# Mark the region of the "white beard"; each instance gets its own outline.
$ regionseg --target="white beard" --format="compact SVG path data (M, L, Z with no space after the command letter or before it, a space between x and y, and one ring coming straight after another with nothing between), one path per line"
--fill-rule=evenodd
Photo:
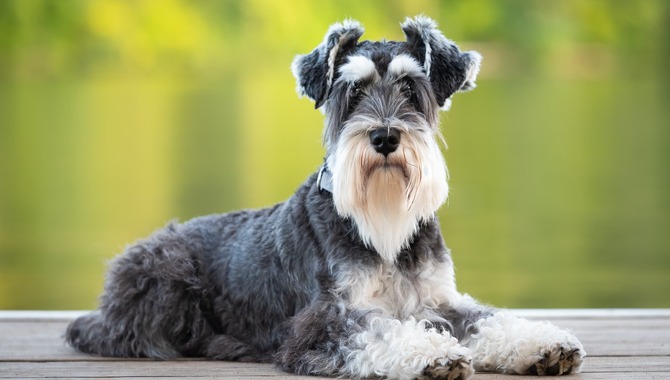
M355 223L360 237L367 247L374 248L386 263L394 263L399 252L408 247L421 222L430 219L447 198L448 191L446 166L435 137L435 133L427 127L421 130L415 126L401 127L401 142L397 149L386 158L381 154L377 153L371 145L365 127L355 125L347 125L337 145L326 161L333 178L333 197L338 214L344 217L351 217Z

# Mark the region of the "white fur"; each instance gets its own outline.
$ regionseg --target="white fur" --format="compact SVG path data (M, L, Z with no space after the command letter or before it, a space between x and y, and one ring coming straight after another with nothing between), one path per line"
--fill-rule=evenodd
M330 50L328 60L327 59L328 65L328 69L326 77L327 89L331 89L334 74L334 70L335 60L336 59L339 48L339 43L338 43Z
M426 368L433 367L433 375L447 372L450 379L462 375L465 380L474 370L521 374L528 374L529 368L546 358L548 366L560 363L560 373L565 373L568 368L573 373L579 372L584 354L583 347L573 335L549 323L532 321L513 316L503 311L475 323L476 332L459 343L446 332L441 333L429 328L428 322L443 321L436 308L440 305L447 305L455 310L477 309L478 305L470 296L458 293L455 286L453 267L450 262L443 262L436 265L427 264L417 278L410 279L392 265L385 265L366 271L358 267L332 269L337 281L333 290L345 300L348 308L371 311L374 315L363 332L355 334L342 344L348 353L345 367L347 375L356 377L383 376L394 379L411 379L420 377ZM568 360L565 356L573 352L575 358ZM473 368L469 366L471 355Z
M408 74L421 75L424 73L419 63L412 57L406 54L402 54L393 58L388 67L389 73L396 75Z
M375 311L387 316L404 320L412 317L418 319L428 319L432 321L442 321L442 317L435 311L440 305L450 305L457 306L462 304L464 298L456 290L453 267L450 262L444 262L434 265L428 262L416 278L408 279L396 266L385 264L374 269L367 270L357 267L330 270L336 275L336 284L333 290L355 309Z
M339 69L340 79L348 83L353 83L359 80L373 78L378 75L375 65L369 58L362 56L350 56L345 64L342 65Z
M415 126L391 125L402 130L400 144L397 150L389 155L388 161L396 166L384 167L384 157L375 151L369 142L367 129L374 127L374 121L362 120L349 122L338 142L335 153L328 156L328 165L333 175L333 196L336 208L341 216L354 218L359 235L366 245L375 249L386 263L394 263L399 252L408 245L411 238L416 232L420 222L433 217L435 212L447 198L448 192L446 166L435 137L435 132L428 127L420 129ZM375 170L369 171L372 166Z
M291 71L295 79L296 78L300 78L301 76L300 71L300 67L301 59L299 58L295 58L291 65ZM296 92L300 98L306 95L306 91L305 87L301 85L300 79L296 80Z
M444 104L440 109L443 111L449 111L451 107L452 103L452 99L450 98L446 98Z
M488 318L479 321L475 324L479 332L465 339L462 344L472 349L475 369L479 371L494 371L506 373L526 374L528 369L547 355L549 363L555 363L560 360L561 352L569 352L577 350L577 360L573 361L572 372L579 372L582 363L581 358L585 355L581 343L570 333L547 322L531 321L514 316L505 311L501 311Z
M466 74L466 82L469 81L474 86L478 74L480 70L480 68L482 57L478 52L474 51L468 51L467 54L471 57L472 61L471 65L470 65Z
M424 36L425 48L426 54L425 52L424 69L426 74L430 79L430 72L432 60L432 48L429 40L426 36L425 38Z
M349 342L350 351L345 362L346 375L361 378L376 376L382 376L394 379L407 380L421 378L429 367L435 372L449 373L449 378L456 378L460 375L464 379L470 377L474 373L468 349L459 345L456 339L452 337L447 333L441 333L432 328L428 328L426 320L418 321L412 318L402 322L396 319L381 317L374 317L369 320L366 330L350 337Z

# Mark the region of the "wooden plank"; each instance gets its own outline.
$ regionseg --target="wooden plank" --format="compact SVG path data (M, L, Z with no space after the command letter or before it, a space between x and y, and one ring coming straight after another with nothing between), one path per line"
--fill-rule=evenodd
M296 376L284 373L267 364L255 364L202 361L172 361L164 362L131 360L133 361L56 362L0 362L0 378L99 378L103 377L126 378L180 378L263 379L326 379L328 378ZM609 359L603 359L600 363L588 362L585 371L575 377L582 379L668 378L670 372L668 368L670 360L665 356L655 358L647 358L643 361L639 362L632 358L614 362L608 362ZM516 376L487 373L477 373L474 379L489 380L521 380L538 379L532 376Z
M629 356L633 355L658 356L670 355L670 318L627 319L610 318L597 320L570 320L566 319L552 320L551 322L561 327L571 330L582 342L588 355L593 356Z
M569 377L545 377L548 379L555 379L559 380L564 379L569 380L573 379L586 380L638 380L642 379L655 380L655 379L662 380L670 379L670 372L647 372L641 371L633 374L629 373L608 372L604 373L585 374L583 373L570 375ZM472 378L475 380L538 380L539 377L502 375L494 374L477 374Z
M160 361L138 360L108 361L69 362L8 362L0 363L0 378L20 378L33 377L40 378L53 377L57 378L80 377L86 378L97 377L208 377L234 378L247 377L266 378L315 378L292 376L280 371L269 364L246 363L211 361Z
M101 358L76 352L65 344L63 337L68 321L85 312L0 312L0 378L77 378L106 377L136 379L180 377L192 378L255 379L292 379L297 377L280 372L271 365L193 360L161 361L114 359ZM588 354L583 373L574 377L581 379L670 378L670 310L620 310L605 309L601 310L512 310L515 314L537 320L546 320L574 331L583 343ZM518 380L535 378L478 373L474 379L489 380Z
M630 318L670 318L670 309L511 309L510 311L516 315L528 318L574 319L596 319L600 320L613 318L617 319Z
M0 322L10 322L14 321L23 322L36 321L40 322L51 321L70 321L82 315L89 313L91 311L0 311Z
M249 376L272 377L288 375L267 364L207 361L196 360L157 361L145 360L101 360L83 362L79 361L63 362L0 362L0 378L25 377L29 375L40 377L50 376L63 377L75 373L83 377L120 376L138 377L147 376L175 377L202 376ZM645 372L670 372L670 357L588 357L583 369L583 374L612 373L628 374L638 372L643 368Z
M77 352L67 345L63 337L68 322L0 322L0 360L4 361L17 360L27 361L32 360L94 360L95 357Z
M633 374L629 373L608 372L604 373L587 373L573 374L568 377L543 377L546 379L555 379L559 380L563 379L570 380L574 379L585 380L622 380L659 379L657 380L666 379L664 380L670 379L670 372L645 372L641 371ZM538 380L538 376L522 376L478 373L472 378L475 380Z
M570 320L564 319L551 321L557 325L572 330L582 341L589 356L628 356L632 355L659 356L670 355L670 318L666 319L620 320ZM0 322L0 356L0 360L98 360L93 356L78 353L65 344L63 337L68 322L30 322Z
M648 372L670 372L670 357L666 356L646 356L624 357L609 356L605 357L591 357L587 356L586 361L582 369L582 373L605 373L612 372L621 373L638 372L642 369Z
M660 373L653 373L639 372L633 377L623 376L617 373L609 373L591 374L585 375L581 374L568 376L567 379L592 380L629 380L648 379L652 380L656 379L661 380L665 380L670 379L670 372ZM201 377L189 376L188 379L225 379L236 380L240 379L249 380L266 380L270 379L277 380L291 380L297 378L290 376L269 377L249 376L235 377L207 376ZM538 377L519 376L492 374L477 374L471 379L478 380L537 380ZM121 377L113 376L113 380L145 380L154 379L159 380L171 377ZM45 377L39 379L63 379L63 377ZM66 379L73 379L82 378L75 375L75 377L71 376L64 377ZM35 379L35 377L29 377L27 378L14 378L17 379ZM306 379L314 379L314 377L310 377ZM564 379L559 377L558 379Z

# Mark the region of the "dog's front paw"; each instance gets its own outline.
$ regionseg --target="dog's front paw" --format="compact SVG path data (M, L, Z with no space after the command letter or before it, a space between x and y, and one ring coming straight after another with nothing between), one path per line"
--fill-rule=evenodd
M569 374L573 372L578 372L583 362L583 358L585 354L581 344L575 337L563 343L556 344L552 347L545 348L537 355L541 358L527 369L527 374L542 376L547 375L552 376Z
M420 379L433 379L456 380L465 380L470 378L475 373L470 355L464 355L454 359L442 358L437 360L425 369L423 375Z
M481 371L492 371L504 373L527 375L560 375L579 372L585 353L581 344L574 335L547 322L532 321L514 316L506 312L499 312L477 323L478 332L463 342L472 350L475 370Z

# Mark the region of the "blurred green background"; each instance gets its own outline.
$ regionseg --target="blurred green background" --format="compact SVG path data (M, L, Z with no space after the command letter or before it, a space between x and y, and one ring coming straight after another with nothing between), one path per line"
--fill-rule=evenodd
M451 175L450 201L439 211L445 238L455 257L459 289L494 305L510 307L670 307L670 71L670 2L663 0L563 0L362 1L176 0L148 1L0 0L0 309L93 309L103 284L105 262L137 238L143 237L173 218L184 220L199 215L269 205L287 198L322 162L321 131L323 117L307 99L298 99L289 67L294 55L314 49L331 23L351 16L365 23L365 39L403 39L399 24L405 16L422 13L436 19L444 33L466 50L475 49L485 56L476 91L455 96L452 110L442 115L442 129L450 148L445 152Z

